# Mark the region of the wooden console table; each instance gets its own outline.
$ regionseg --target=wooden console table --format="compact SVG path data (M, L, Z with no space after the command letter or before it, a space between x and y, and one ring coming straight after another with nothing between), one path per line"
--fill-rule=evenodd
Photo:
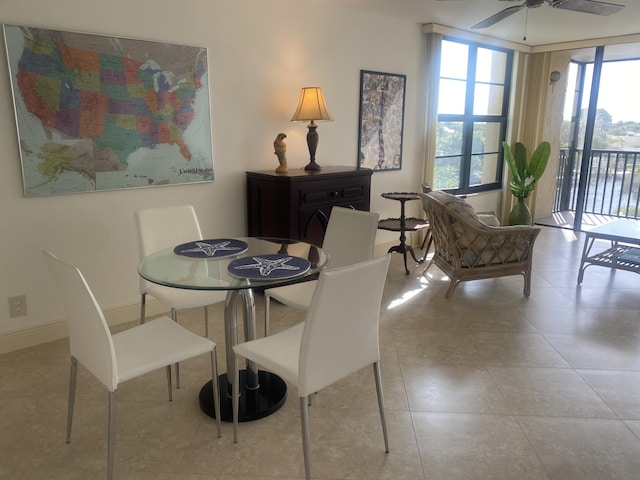
M615 269L625 270L640 273L640 264L622 259L620 256L636 246L640 246L640 221L628 219L619 219L596 227L586 232L586 235L577 282L578 286L582 283L585 269L591 265L597 265ZM595 239L611 241L611 245L608 249L592 254L591 252Z
M251 236L287 238L298 239L321 247L332 206L348 207L368 211L370 207L370 195L372 170L343 166L323 166L321 172L309 172L302 169L290 169L288 173L276 174L274 170L253 172L246 172L248 233Z

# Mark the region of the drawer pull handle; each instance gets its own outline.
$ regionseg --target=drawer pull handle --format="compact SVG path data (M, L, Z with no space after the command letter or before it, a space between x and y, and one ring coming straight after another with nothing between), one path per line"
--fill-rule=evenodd
M363 188L359 186L355 187L345 188L342 193L343 197L349 197L364 196Z
M318 192L304 193L303 196L303 200L306 202L313 202L322 201L326 199L327 197L333 195L329 192L324 191L322 192Z

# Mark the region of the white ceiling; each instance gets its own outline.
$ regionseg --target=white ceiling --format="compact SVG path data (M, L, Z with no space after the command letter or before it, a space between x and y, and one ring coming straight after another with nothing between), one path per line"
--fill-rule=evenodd
M605 37L640 34L640 0L607 0L611 3L625 5L625 9L618 13L608 16L602 16L553 8L546 3L537 8L524 9L488 28L473 31L484 35L532 46L537 46ZM471 26L506 8L522 4L525 1L481 0L315 0L327 4L334 4L378 15L406 20L412 20L420 24L433 23L470 31ZM525 29L525 21L527 21L526 40L523 40ZM640 47L636 56L640 58Z

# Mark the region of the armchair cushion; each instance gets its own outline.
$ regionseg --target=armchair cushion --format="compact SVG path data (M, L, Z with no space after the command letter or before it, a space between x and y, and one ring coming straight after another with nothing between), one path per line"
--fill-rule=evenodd
M501 226L500 222L497 217L496 217L494 212L489 212L485 213L477 213L478 217L480 221L489 226Z

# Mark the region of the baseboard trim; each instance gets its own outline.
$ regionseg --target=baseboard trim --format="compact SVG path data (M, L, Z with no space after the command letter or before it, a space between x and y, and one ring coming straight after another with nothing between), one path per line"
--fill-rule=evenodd
M36 346L41 344L68 337L68 332L66 319L52 322L9 332L0 335L0 354L7 353L25 348ZM108 324L112 326L128 322L139 319L140 311L140 304L129 305L116 307L104 310L105 318ZM167 308L155 299L150 299L146 303L146 315L150 316L167 313Z

